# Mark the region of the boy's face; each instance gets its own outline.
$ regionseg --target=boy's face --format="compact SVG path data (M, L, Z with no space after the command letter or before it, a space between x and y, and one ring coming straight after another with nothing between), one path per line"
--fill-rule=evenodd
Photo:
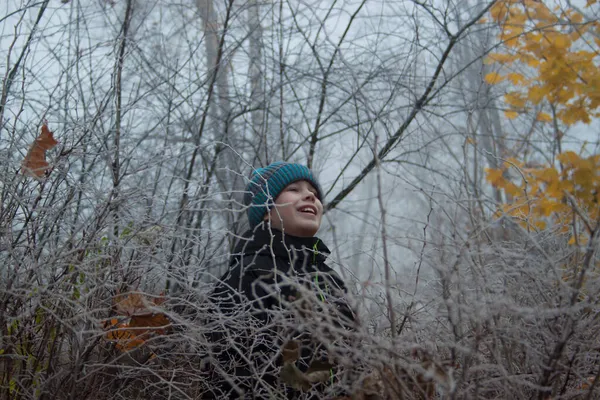
M283 231L287 234L300 237L311 237L315 235L320 227L323 211L323 206L321 202L317 197L317 190L307 181L297 181L285 187L275 200L275 205L265 217L265 219L270 219L272 227Z

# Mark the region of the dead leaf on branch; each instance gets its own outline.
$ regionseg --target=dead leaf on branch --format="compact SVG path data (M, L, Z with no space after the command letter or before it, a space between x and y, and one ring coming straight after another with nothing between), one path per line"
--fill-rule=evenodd
M330 370L332 365L322 362L312 363L306 373L300 370L295 363L300 357L300 345L297 341L291 340L284 344L282 351L283 366L280 373L280 380L284 383L298 390L307 391L316 383L327 382L330 377Z
M405 398L427 400L435 398L436 391L440 390L446 393L451 393L454 389L453 371L455 367L450 366L446 361L439 362L433 359L428 354L420 353L415 356L418 360L417 364L408 365L404 367L384 366L363 376L358 386L354 390L351 396L352 400L395 400L401 398Z
M133 316L130 318L129 327L133 330L137 330L142 334L148 332L152 332L159 335L164 335L170 327L170 322L164 314L160 313L152 313L154 314L138 315Z
M288 363L292 363L298 360L300 356L300 347L298 342L293 340L289 340L291 341L286 342L282 348L282 356L284 364Z
M115 346L122 351L132 350L143 345L150 337L158 335L166 335L169 331L171 327L171 322L163 312L156 312L156 307L164 303L165 299L163 296L155 297L149 300L148 295L138 292L128 292L130 293L119 294L113 299L115 312L125 318L114 318L104 321L103 327L107 332L105 337L108 341L115 342Z
M593 386L596 379L596 377L595 376L591 376L586 378L575 387L579 390L588 390Z
M281 381L287 385L295 389L304 391L308 391L312 385L310 381L306 375L301 371L298 368L294 363L285 363L281 369L280 376Z
M103 327L107 332L105 335L105 339L110 342L114 342L116 348L122 351L128 351L139 347L145 343L145 339L139 336L138 332L134 332L129 329L129 324L127 321L123 321L117 318L111 318L103 322Z
M311 374L320 372L325 371L329 372L333 367L334 369L334 365L331 361L326 361L314 360L310 365L306 373Z
M22 163L21 172L25 175L38 179L43 178L50 165L46 162L46 151L51 149L57 145L58 141L53 137L53 133L49 129L45 121L42 126L40 135L35 139Z
M360 386L352 393L351 397L335 398L338 400L350 398L354 400L374 400L383 399L390 400L405 397L419 399L432 399L438 389L451 393L454 389L453 370L456 368L443 361L439 362L430 355L424 352L416 352L412 355L418 360L416 364L405 367L394 368L386 365L379 370L372 372L361 380ZM281 350L283 362L283 366L280 373L280 380L287 385L302 391L309 391L314 384L328 381L331 377L331 369L333 365L327 362L313 362L307 372L303 372L295 365L300 357L300 343L292 340L285 343Z
M161 296L149 298L149 295L139 292L128 292L116 295L113 300L116 313L120 315L130 316L139 315L144 315L153 314L152 310L161 305L166 301L165 297L161 295Z

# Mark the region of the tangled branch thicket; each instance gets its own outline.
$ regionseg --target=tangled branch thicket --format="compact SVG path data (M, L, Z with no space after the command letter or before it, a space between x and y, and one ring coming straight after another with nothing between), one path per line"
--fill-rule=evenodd
M347 392L365 398L575 398L593 396L593 379L598 375L597 344L598 279L593 270L596 235L585 251L577 253L556 233L531 234L508 219L504 223L463 237L431 232L421 261L436 271L436 278L430 280L430 290L417 304L395 297L399 328L393 335L388 329L386 297L373 288L357 287L350 301L358 311L359 321L354 331L340 330L325 318L299 312L293 320L273 318L278 331L295 328L300 324L318 338L330 338L328 349L344 373L355 373L353 381L339 380ZM134 290L159 296L165 286L165 246L168 236L167 227L130 228L111 238L107 229L108 207L89 216L77 241L56 240L56 232L70 228L60 224L76 199L59 191L59 178L33 184L19 175L11 182L15 193L3 203L3 216L20 225L22 235L3 241L2 296L0 369L2 398L84 398L88 399L199 398L211 388L210 370L219 367L213 363L212 344L206 338L215 325L210 323L209 283L182 288L144 312L166 315L169 326L159 329L151 323L119 327L106 323L113 318L128 318L120 309L117 296ZM232 318L221 322L232 328L244 319ZM569 270L582 278L575 281L563 278Z

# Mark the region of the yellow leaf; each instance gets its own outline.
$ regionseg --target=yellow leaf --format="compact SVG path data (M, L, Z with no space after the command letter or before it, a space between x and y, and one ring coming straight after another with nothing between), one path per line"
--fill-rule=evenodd
M539 207L540 215L546 217L550 216L553 213L560 210L561 209L560 204L557 204L556 201L550 199L544 198L542 198L539 203Z
M547 224L545 221L541 220L534 220L532 224L535 228L539 230L543 230L546 229L547 225Z
M552 117L548 114L544 112L539 112L536 119L539 121L544 122L550 122L552 121Z
M544 98L544 97L547 93L547 92L546 88L538 86L533 86L529 88L527 96L529 100L535 104L537 104L541 102Z
M507 14L508 8L502 1L499 1L494 4L490 9L490 15L494 20L498 22L502 22L505 18Z
M572 23L578 24L582 23L583 19L583 17L580 13L574 12L570 17Z
M565 164L571 165L575 165L580 162L580 158L575 152L571 151L567 151L558 155L557 158L559 161Z
M557 49L564 50L570 47L571 43L569 39L566 35L557 35L554 39L553 43L554 45Z
M533 16L535 19L543 21L546 25L549 23L555 23L556 17L552 13L550 9L542 2L537 0L531 3L531 7L535 10L535 14Z
M504 113L507 118L512 120L513 119L517 118L519 114L517 112L510 110L506 110L508 111L504 111Z
M491 85L496 84L502 82L502 81L504 78L496 72L493 72L486 74L484 78L485 82Z
M568 245L575 245L577 241L580 244L578 245L583 245L587 244L588 240L588 239L586 236L582 235L577 235L579 236L572 235L569 240L568 243Z
M580 188L579 192L589 191L594 188L592 188L594 177L594 173L591 168L587 167L582 167L576 169L573 173L573 180L576 185Z
M510 73L505 77L507 78L514 84L516 85L527 82L524 76L518 73Z
M514 48L519 46L519 36L514 36L509 39L505 40L504 44L508 47L512 47ZM501 39L503 39L502 37Z
M526 101L519 93L515 92L512 92L505 95L504 98L507 103L516 108L522 108L526 105Z
M577 105L578 106L572 106L560 111L558 115L562 122L567 125L571 125L577 122L582 122L588 124L592 121L591 120L589 114L585 108L581 106Z
M506 181L503 187L504 191L509 195L515 197L520 196L523 194L523 190L517 186L513 183L512 182Z
M503 171L499 169L496 169L486 168L486 180L495 186L500 186L503 180L504 180L503 175Z
M519 169L523 168L524 164L525 163L515 157L508 157L506 161L503 164L506 169L508 169L514 167L518 168Z
M536 68L540 65L540 61L538 59L532 58L529 61L528 59L527 65L531 67Z
M545 168L541 170L540 169L539 179L540 179L547 183L551 183L558 180L559 179L559 175L557 170L553 167L548 167L550 168Z

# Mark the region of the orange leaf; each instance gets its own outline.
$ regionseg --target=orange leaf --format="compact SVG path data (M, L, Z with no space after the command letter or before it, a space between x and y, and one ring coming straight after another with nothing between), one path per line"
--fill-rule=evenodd
M153 308L165 302L164 296L160 296L149 300L145 294L140 292L129 292L114 296L114 309L118 314L130 317L127 322L123 322L123 318L113 318L104 322L104 326L105 330L109 330L105 336L107 340L116 342L115 346L119 349L124 351L133 349L143 345L152 334L163 335L171 328L171 323L165 314L153 312Z
M137 332L129 330L129 324L124 321L117 318L112 318L103 322L104 330L106 330L105 339L111 342L115 342L116 347L121 350L130 350L143 344L144 340L138 337Z
M115 342L115 347L124 351L133 349L142 346L151 335L151 334L162 335L166 334L172 324L164 314L158 313L157 314L137 315L131 317L128 324L125 320L114 318L104 321L103 326L106 331L105 339L111 342Z
M120 294L114 297L115 305L115 309L118 314L127 316L140 315L145 315L151 313L149 309L153 304L145 298L143 294L138 292L130 292L128 293Z
M46 160L46 151L51 149L57 145L58 143L53 136L46 123L42 125L40 136L34 141L22 163L21 172L25 175L27 175L37 179L42 178L49 166Z
M118 318L113 318L103 321L103 327L105 330L112 329L121 325L122 325L122 321L121 323Z
M160 313L153 313L155 314L140 315L136 315L132 316L129 325L130 328L139 328L131 331L137 332L139 336L140 335L149 331L153 332L157 334L161 335L165 334L170 327L170 321L164 314Z

